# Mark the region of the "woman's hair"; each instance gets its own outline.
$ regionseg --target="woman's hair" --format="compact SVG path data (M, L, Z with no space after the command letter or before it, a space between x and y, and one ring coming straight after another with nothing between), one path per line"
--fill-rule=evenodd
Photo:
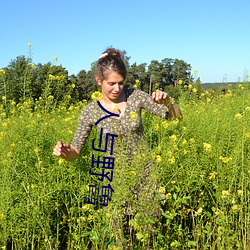
M127 69L121 52L120 51L113 48L108 48L107 50L103 52L96 64L95 67L95 76L98 76L100 79L102 81L107 78L108 74L110 71L114 71L121 75L124 79L125 81L127 74Z

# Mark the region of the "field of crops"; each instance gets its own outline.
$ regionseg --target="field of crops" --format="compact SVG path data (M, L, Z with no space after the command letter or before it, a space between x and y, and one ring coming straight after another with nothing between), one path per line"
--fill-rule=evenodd
M0 249L124 249L117 246L117 239L124 241L124 245L136 249L249 249L250 242L250 84L242 83L219 94L207 90L198 95L195 91L183 93L177 101L183 112L183 120L167 121L148 113L143 113L145 135L151 150L151 154L140 153L129 162L122 150L116 160L112 185L114 192L108 207L96 209L93 205L87 204L89 184L94 184L96 178L89 174L92 152L91 141L96 135L96 131L92 131L89 139L79 159L74 162L67 162L52 155L53 147L58 140L71 143L80 114L87 102L81 102L76 105L62 104L55 108L53 97L49 96L44 107L41 99L34 103L28 100L21 104L17 104L13 101L9 103L8 113L1 104L0 111L0 150L1 154L0 179ZM151 170L151 183L159 183L158 191L164 199L160 203L160 218L154 219L148 215L152 206L143 196L135 201L130 190L139 180L146 162L153 158L155 162ZM137 208L127 224L130 229L124 229L124 219L121 202L125 200L130 201Z

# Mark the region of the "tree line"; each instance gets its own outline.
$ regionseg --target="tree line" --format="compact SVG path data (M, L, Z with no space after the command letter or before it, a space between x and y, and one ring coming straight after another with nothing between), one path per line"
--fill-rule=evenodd
M8 66L0 70L0 94L5 102L12 100L18 103L28 99L37 100L40 98L45 98L52 97L59 102L63 100L67 95L71 100L71 102L76 102L84 100L90 100L91 94L95 91L100 90L94 79L94 70L95 62L91 63L91 68L87 71L83 69L76 75L69 75L67 69L61 65L57 65L53 62L33 64L31 57L26 57L22 55L11 61ZM124 58L128 69L128 77L126 81L126 86L131 87L135 87L149 93L158 89L165 90L170 86L174 87L181 83L184 86L196 82L200 82L199 78L196 80L191 71L191 65L182 60L169 58L166 58L160 61L154 60L148 65L146 63L136 64L138 63L129 64L130 57L127 56L125 51L123 51Z

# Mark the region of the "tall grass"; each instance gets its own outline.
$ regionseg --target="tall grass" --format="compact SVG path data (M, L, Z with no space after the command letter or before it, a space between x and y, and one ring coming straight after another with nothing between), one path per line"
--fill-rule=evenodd
M62 104L56 109L52 98L47 100L45 110L41 100L34 103L28 100L19 105L9 101L8 111L10 115L6 115L5 108L1 106L0 146L1 156L0 181L0 248L5 249L124 249L117 246L118 239L125 245L129 245L135 249L248 249L250 242L249 236L250 230L249 210L250 184L250 90L248 84L240 84L235 88L230 89L225 93L214 96L208 91L198 95L196 92L182 94L179 101L184 117L182 121L166 121L148 113L143 114L145 135L152 152L142 152L129 161L122 151L116 160L112 186L115 192L108 207L96 209L93 205L86 204L88 196L88 186L96 181L89 173L92 152L91 141L97 134L94 129L78 160L74 162L66 162L52 155L54 144L59 140L71 142L80 114L86 103L68 106ZM153 198L149 201L147 195L149 190L144 190L138 199L130 191L142 180L144 166L153 160L149 188L154 188L157 182L157 191L164 199L158 202ZM123 216L124 201L131 204L132 210L130 216ZM152 216L156 203L160 204L160 218Z

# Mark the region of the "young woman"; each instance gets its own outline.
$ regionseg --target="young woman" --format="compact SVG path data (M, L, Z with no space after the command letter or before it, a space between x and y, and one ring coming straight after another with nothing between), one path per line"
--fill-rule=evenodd
M156 222L158 221L159 201L156 194L158 189L158 185L153 179L150 183L150 166L152 163L147 160L140 160L140 164L132 163L133 156L137 154L138 150L143 143L143 128L141 114L141 110L145 109L154 114L160 116L164 119L177 118L181 118L182 114L177 104L172 102L167 93L159 91L152 94L152 97L143 91L125 88L125 81L127 74L127 70L120 51L109 47L101 56L96 64L95 77L97 84L101 86L103 99L99 102L95 101L90 102L83 110L79 120L78 127L73 140L71 144L64 143L59 141L54 148L53 154L69 161L77 159L94 125L105 135L108 133L119 136L114 139L114 144L119 144L114 151L114 155L119 155L119 153L124 153L124 148L127 156L125 160L126 164L121 164L115 175L118 180L116 183L114 194L119 197L119 205L123 210L122 214L117 214L112 216L111 227L114 232L120 232L119 228L123 228L125 235L129 235L130 226L128 221L139 211L144 211L140 214L146 218L157 217ZM140 175L133 179L133 184L130 180L126 181L126 177L121 167L125 168L126 172L130 166L139 168ZM120 235L116 237L116 245L122 247L124 236ZM119 115L106 117L108 115L106 111ZM147 149L142 153L149 155ZM142 208L146 203L146 209ZM117 208L112 211L118 211Z
M96 124L99 129L103 128L103 132L106 133L118 134L125 139L124 141L130 148L129 153L136 153L135 150L143 137L143 128L141 116L141 109L143 108L154 114L166 119L175 118L181 118L182 115L179 106L175 103L173 103L167 93L161 91L153 92L151 97L146 93L142 91L133 89L126 89L124 84L127 74L127 70L120 51L113 48L109 48L101 55L96 65L95 78L97 84L101 86L103 98L100 103L104 108L110 112L118 114L120 117L109 117ZM93 101L86 106L81 115L76 133L71 144L65 143L58 141L52 153L69 161L77 159L83 146L87 139L92 127L101 118L107 116L107 113L98 105L96 101Z

